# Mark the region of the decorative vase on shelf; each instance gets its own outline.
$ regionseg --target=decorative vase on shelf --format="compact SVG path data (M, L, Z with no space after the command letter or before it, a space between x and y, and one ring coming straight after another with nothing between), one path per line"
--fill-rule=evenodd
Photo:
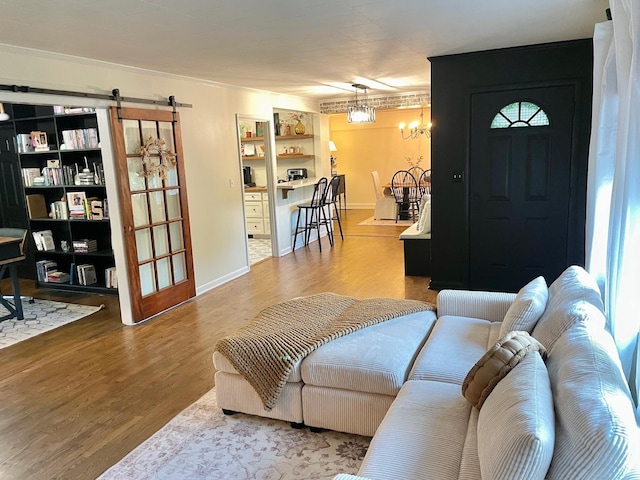
M297 135L301 135L305 133L305 127L303 123L299 120L298 120L294 128L294 130Z
M283 136L287 136L291 135L291 128L290 124L286 123L283 123L281 129L281 135Z

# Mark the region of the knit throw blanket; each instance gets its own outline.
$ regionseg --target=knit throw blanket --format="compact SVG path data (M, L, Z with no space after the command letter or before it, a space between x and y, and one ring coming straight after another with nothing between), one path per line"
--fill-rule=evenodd
M378 298L361 300L329 293L298 298L271 306L262 311L247 325L232 335L221 339L216 346L216 350L223 354L256 391L268 411L272 409L296 363L325 343L363 328L394 318L421 311L436 310L433 305L419 301Z

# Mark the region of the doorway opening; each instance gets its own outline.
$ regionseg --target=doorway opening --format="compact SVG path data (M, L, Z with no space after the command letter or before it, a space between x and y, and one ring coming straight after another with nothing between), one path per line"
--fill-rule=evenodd
M273 211L274 207L273 196L273 181L272 164L269 152L271 151L270 130L270 124L268 119L247 115L237 115L236 119L239 142L239 153L241 176L243 183L243 196L246 238L247 261L250 266L273 256L275 235L271 232L275 230Z

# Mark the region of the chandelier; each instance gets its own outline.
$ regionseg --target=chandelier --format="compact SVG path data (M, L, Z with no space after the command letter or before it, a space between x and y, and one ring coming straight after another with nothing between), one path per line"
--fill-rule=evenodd
M420 122L415 121L408 125L408 133L405 137L405 130L406 124L402 122L399 126L401 133L403 139L415 139L419 137L419 135L423 134L430 138L431 132L432 123L424 124L424 116L423 107L421 107Z
M352 85L355 89L355 105L351 105L347 106L347 119L348 123L374 123L376 118L375 107L367 105L368 101L367 94L367 86L360 84L354 84ZM359 89L364 91L360 104L358 100L358 91Z

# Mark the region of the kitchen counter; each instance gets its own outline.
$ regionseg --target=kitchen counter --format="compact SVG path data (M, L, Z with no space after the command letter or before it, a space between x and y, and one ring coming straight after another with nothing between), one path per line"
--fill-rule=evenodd
M255 192L259 192L263 193L268 191L267 187L266 186L262 186L246 187L245 185L244 190L244 192L248 193Z
M276 188L282 192L282 198L287 200L288 196L288 192L290 191L315 185L317 182L317 178L308 178L304 179L278 183Z

